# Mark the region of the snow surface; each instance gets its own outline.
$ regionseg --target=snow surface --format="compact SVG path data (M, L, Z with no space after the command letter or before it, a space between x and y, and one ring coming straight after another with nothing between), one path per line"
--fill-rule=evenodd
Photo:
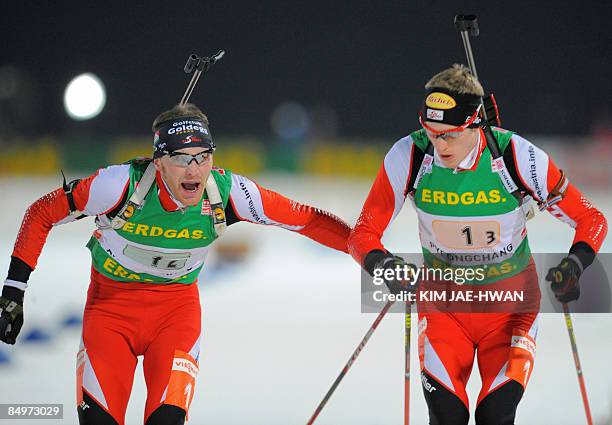
M254 248L244 262L233 267L215 268L202 274L203 336L200 372L190 414L190 424L305 424L376 316L360 312L359 269L350 257L332 251L282 229L242 223L231 227L223 238L248 241ZM89 279L89 256L85 244L93 227L91 218L56 228L51 234L27 290L24 333L37 327L53 333L50 342L0 346L11 362L0 366L0 403L64 403L64 419L45 424L76 424L75 393L75 365L81 330L61 327L60 321L67 315L81 315ZM385 318L315 423L322 425L402 424L403 412L403 314L392 314ZM545 314L541 318L535 369L517 415L517 424L586 424L565 324L561 315ZM612 315L574 314L573 319L595 424L612 424ZM366 181L278 176L261 176L257 182L299 200L332 211L353 224L372 182ZM59 179L0 179L0 192L3 202L3 219L0 223L0 270L6 270L17 230L25 208L36 198L59 185ZM573 231L547 214L540 214L528 224L533 252L564 252L570 246ZM387 248L404 252L418 251L416 216L408 203L386 236ZM426 407L420 387L416 349L416 332L412 332L411 424L427 424ZM146 393L142 372L138 367L125 423L141 424ZM612 218L612 202L608 193L586 193L607 216ZM480 381L476 364L468 387L472 408L479 389ZM609 237L602 251L612 252L612 244Z

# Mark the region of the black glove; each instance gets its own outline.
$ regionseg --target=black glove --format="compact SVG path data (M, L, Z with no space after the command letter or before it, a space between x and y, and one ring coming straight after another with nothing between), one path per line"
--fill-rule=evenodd
M418 268L413 264L408 263L398 256L391 254L387 254L377 261L374 267L375 273L381 273L380 277L383 279L390 292L395 295L397 295L403 291L416 292L417 284L415 277L415 273ZM376 270L382 270L382 272L376 272ZM393 273L386 271L391 269ZM393 278L387 278L390 274Z
M580 295L579 279L582 272L582 268L578 262L579 260L570 256L563 259L558 266L551 268L548 272L545 279L551 282L551 288L557 300L562 303L566 303L578 299Z
M0 340L8 344L15 344L16 338L22 328L23 322L23 305L24 291L14 287L5 285L0 298Z

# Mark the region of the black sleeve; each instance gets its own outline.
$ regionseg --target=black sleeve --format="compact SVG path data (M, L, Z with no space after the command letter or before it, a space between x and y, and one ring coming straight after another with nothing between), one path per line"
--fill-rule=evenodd
M20 282L27 283L32 270L25 262L20 259L16 257L12 256L9 268L8 273L7 279Z
M583 269L585 269L592 264L596 256L596 253L591 246L584 242L577 242L570 248L569 253L576 255L582 264Z

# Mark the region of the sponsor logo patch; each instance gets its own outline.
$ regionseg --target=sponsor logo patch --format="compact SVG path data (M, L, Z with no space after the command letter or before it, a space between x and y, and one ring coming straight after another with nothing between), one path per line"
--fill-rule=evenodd
M200 132L206 135L209 135L208 129L204 127L201 123L193 121L184 121L179 123L173 123L173 127L169 128L167 132L168 135L177 134L187 133Z
M218 222L226 220L225 219L225 215L224 210L220 207L216 207L214 210L214 214L215 218Z
M511 342L511 347L515 347L523 349L529 352L533 358L535 356L535 349L536 351L535 343L531 339L526 336L517 335L513 335Z
M541 200L546 198L543 194L542 188L538 177L537 162L535 147L533 145L529 145L528 149L529 157L529 171L532 183L536 193Z
M142 223L126 222L121 229L122 232L125 232L146 237L161 237L169 239L206 239L207 237L201 229L181 228L177 229L169 228L164 228L157 226L150 226Z
M212 215L212 211L210 201L207 199L202 200L201 215L206 215L210 216Z
M187 358L174 357L172 371L178 371L188 373L191 377L195 378L199 370L198 366L196 366L194 362Z
M430 393L437 390L437 388L430 383L428 381L427 376L423 373L421 373L421 377L423 388Z
M135 211L134 206L129 204L123 214L123 218L126 219L128 219L132 217Z
M454 108L457 104L455 100L450 96L444 93L437 92L433 92L427 96L425 103L428 107L445 110Z
M491 170L494 172L498 172L500 170L505 168L505 165L502 157L492 160L491 166Z
M431 109L428 108L426 113L427 119L439 121L442 121L444 116L444 111Z
M190 135L186 137L187 138L181 140L181 143L186 144L188 144L193 142L195 143L200 142L204 139L191 135Z
M500 190L494 189L487 191L483 190L476 192L455 192L435 190L424 188L420 194L420 198L421 202L448 205L463 205L494 204L506 202L506 198L502 196Z

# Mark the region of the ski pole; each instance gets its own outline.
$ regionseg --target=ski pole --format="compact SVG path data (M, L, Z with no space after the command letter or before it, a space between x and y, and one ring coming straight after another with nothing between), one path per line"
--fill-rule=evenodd
M476 38L479 34L479 30L476 15L456 15L454 19L454 23L461 36L466 55L466 58L468 63L468 67L473 76L478 80L476 66L470 42L470 35ZM484 119L487 120L486 110L484 106L482 98L481 99L481 109Z
M405 363L404 396L404 425L409 425L410 420L410 411L409 407L410 403L410 363L411 341L410 342L411 334L411 309L412 303L406 300L405 307L406 310L405 315Z
M190 81L180 102L180 106L187 103L201 75L209 70L212 65L213 65L225 55L225 51L221 50L211 57L200 57L195 54L191 54L188 58L184 68L185 73L189 74L195 71Z
M361 352L369 339L380 323L383 318L394 303L394 301L388 301L383 308L355 350L322 400L307 423L307 425L312 425L328 401L339 384Z
M563 311L565 317L565 321L569 336L574 360L578 380L585 411L587 422L588 425L593 425L593 423L587 394L585 382L578 353L577 345L570 313L569 308L567 303L562 303Z
M498 143L491 129L483 99L481 96L480 103L480 110L482 114L483 121L481 127L485 136L486 142L494 161L498 164L498 172L507 190L516 198L521 206L523 197L518 187L514 182L504 163L503 156ZM470 42L470 35L476 38L479 34L479 29L476 15L456 15L454 19L455 27L460 33L465 51L469 69L475 78L478 79L475 61Z

